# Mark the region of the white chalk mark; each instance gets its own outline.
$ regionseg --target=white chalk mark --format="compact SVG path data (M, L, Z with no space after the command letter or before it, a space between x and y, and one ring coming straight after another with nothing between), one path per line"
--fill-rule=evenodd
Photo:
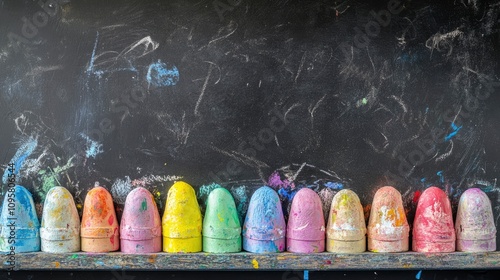
M214 64L212 63L210 63L209 69L203 85L202 88L201 92L195 106L194 111L195 116L200 116L199 111L198 109L200 105L204 95L209 79L211 75L212 70L214 66Z
M275 142L278 147L280 147L277 136L277 134L274 135Z
M425 46L429 49L431 50L431 56L434 49L435 49L440 52L444 49L448 49L448 51L447 55L451 55L453 48L452 44L452 40L458 37L458 38L462 38L462 37L464 33L460 30L460 26L453 31L446 33L442 34L439 32L436 33L432 36L425 42Z
M211 45L211 44L223 39L227 38L233 34L237 29L239 24L235 23L236 25L236 26L232 31L227 34L223 36L218 37L209 41L208 45L207 46ZM222 27L219 31L219 35L223 29ZM234 23L232 20L229 25L232 25Z
M144 56L154 51L159 47L159 43L153 41L151 37L147 36L135 42L123 50L117 57L117 58L128 54L133 51L137 48L141 46L145 48L141 51L140 49L137 54L132 54L134 58L139 58Z
M340 73L341 74L343 74L351 65L354 59L354 50L352 45L351 48L351 57L347 66L344 67Z
M323 101L326 96L326 94L315 103L314 107L312 107L312 104L310 105L308 109L310 115L311 123L312 128L314 125L314 114L316 110L320 105L322 101Z
M294 104L285 112L284 116L285 120L287 116L290 111L296 107L300 106L300 103L296 103Z
M392 98L398 102L402 108L405 114L406 113L407 113L408 110L405 104L401 98L394 95L392 95L391 98Z
M290 181L295 181L297 177L305 166L306 166L306 162L304 162L297 171L292 177L292 180Z
M304 52L303 56L302 56L300 64L295 77L294 82L295 83L296 83L299 76L303 68L304 62L305 62L306 54L308 52Z
M374 73L375 75L376 73L376 69L373 61L370 54L368 47L366 47L367 53L373 69Z
M260 89L262 81L260 79L259 82L259 86L258 86Z
M453 150L454 145L453 140L450 140L450 146L449 144L450 149L448 151L437 158L436 157L435 162L438 162L443 161L451 155Z
M102 27L100 28L103 29L117 29L115 28L126 26L125 24L116 24L114 25L110 25Z
M242 163L248 166L254 167L258 169L259 175L263 178L261 170L261 168L268 168L269 166L265 163L256 159L235 151L230 152L223 150L211 145L212 146L209 147L218 152L234 159L237 161Z
M62 69L65 68L61 65L53 65L55 66L50 66L44 67L42 66L33 68L32 71L29 72L25 75L28 76L35 76L41 74L45 72L53 71Z

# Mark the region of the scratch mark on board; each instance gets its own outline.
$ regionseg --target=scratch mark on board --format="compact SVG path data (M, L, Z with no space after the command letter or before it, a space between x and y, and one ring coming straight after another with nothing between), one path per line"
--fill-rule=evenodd
M214 65L213 63L210 63L209 69L200 94L195 106L194 111L195 116L200 116L199 109L201 102L205 93L206 88L213 69Z

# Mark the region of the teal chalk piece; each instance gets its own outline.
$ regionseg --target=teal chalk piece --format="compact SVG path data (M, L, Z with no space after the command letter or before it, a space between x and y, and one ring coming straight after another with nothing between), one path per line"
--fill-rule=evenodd
M40 224L36 214L35 207L31 193L22 186L16 185L14 193L10 192L5 195L1 213L0 216L0 251L5 252L9 252L13 251L16 253L40 251L40 247L41 243L40 238Z
M154 63L149 66L146 78L149 84L158 87L172 86L176 85L179 80L179 72L176 66L172 65L170 68L166 63L161 62L159 59L158 62Z

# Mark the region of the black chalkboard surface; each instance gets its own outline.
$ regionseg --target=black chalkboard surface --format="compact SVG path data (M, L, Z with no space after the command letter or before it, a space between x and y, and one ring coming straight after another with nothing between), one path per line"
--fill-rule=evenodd
M253 189L268 183L278 190L286 208L297 189L309 186L328 198L339 188L351 188L358 193L367 210L377 188L387 184L394 185L403 195L410 223L419 192L434 184L446 190L455 208L462 191L474 186L483 189L492 200L496 222L500 216L499 176L500 166L500 63L500 1L246 1L242 0L158 1L71 1L67 0L0 1L0 113L0 161L3 173L9 163L15 164L18 183L30 189L40 210L47 191L56 184L68 187L81 207L87 191L97 182L111 191L119 211L130 189L144 186L154 194L162 212L166 193L174 180L184 180L197 188L201 204L215 182L232 190L242 216ZM3 174L2 196L7 190Z

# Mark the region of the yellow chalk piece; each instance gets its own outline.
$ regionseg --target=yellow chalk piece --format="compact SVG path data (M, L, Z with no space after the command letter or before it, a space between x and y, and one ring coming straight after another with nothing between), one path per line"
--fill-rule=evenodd
M179 181L174 184L170 189L167 196L165 211L162 219L163 251L171 253L179 253L200 252L202 249L202 219L201 212L199 207L194 189L187 183Z
M254 269L258 269L259 268L259 264L257 260L255 258L254 260L253 258L252 263Z

